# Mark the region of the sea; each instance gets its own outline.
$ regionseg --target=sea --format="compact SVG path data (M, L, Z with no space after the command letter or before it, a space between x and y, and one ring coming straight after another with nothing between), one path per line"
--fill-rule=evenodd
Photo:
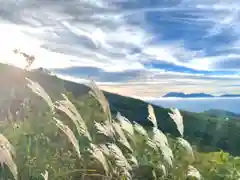
M167 108L177 108L181 110L184 110L192 112L202 112L211 109L217 109L229 111L235 113L240 114L240 97L223 97L205 98L174 98L170 97L166 98L161 98L149 100L147 101L153 104Z

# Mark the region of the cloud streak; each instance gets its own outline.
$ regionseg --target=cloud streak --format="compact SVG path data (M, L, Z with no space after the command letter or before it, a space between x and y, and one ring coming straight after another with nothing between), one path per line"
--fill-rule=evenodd
M36 55L36 61L32 67L40 67L49 68L61 77L79 81L90 76L98 82L103 89L126 95L146 97L158 97L169 91L224 93L238 93L239 84L238 84L240 64L240 2L236 0L230 0L226 3L221 3L216 0L197 0L193 1L185 0L161 1L111 0L75 0L63 1L45 0L41 1L31 0L12 0L6 1L0 0L1 5L0 10L1 45L3 51L1 61L23 67L24 60L11 53L14 48L19 48L28 53Z

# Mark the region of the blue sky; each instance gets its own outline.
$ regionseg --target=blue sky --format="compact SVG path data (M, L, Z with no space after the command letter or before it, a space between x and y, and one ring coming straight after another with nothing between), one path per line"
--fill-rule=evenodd
M60 1L44 0L40 1L34 0L0 0L1 54L1 61L23 67L24 60L11 52L15 47L36 56L33 68L40 67L48 68L55 72L59 77L79 82L86 82L83 80L89 77L95 80L102 89L125 95L143 98L157 98L170 91L179 91L187 93L201 92L214 94L233 93L239 93L240 79L240 0L221 1L217 0L133 0L76 0Z

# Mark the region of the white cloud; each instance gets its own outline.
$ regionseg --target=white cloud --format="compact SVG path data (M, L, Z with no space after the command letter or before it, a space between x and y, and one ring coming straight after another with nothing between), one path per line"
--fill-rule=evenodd
M240 65L232 67L240 58L240 20L239 16L240 10L240 1L234 0L222 3L216 0L183 0L178 4L160 4L153 7L144 7L148 1L125 1L127 3L132 3L132 7L128 6L122 7L118 4L124 1L98 0L90 0L55 1L45 0L41 1L31 0L23 0L19 1L9 0L0 0L0 26L1 32L0 36L1 40L0 44L2 49L1 57L1 61L8 62L23 67L24 65L24 59L18 57L11 52L15 48L19 48L24 51L32 54L36 56L36 61L32 67L58 68L77 67L92 67L100 69L105 73L116 73L128 75L128 81L132 78L131 83L126 83L128 87L136 92L151 91L147 88L142 87L147 84L153 84L151 92L156 95L158 90L160 94L170 89L181 88L178 90L191 91L194 86L196 91L204 90L206 84L210 84L214 92L214 86L221 87L225 82L226 76L220 75L225 79L215 78L216 84L209 80L206 80L207 75L194 75L183 73L172 73L145 67L144 64L149 63L153 60L187 68L198 70L207 70L211 71L220 70L240 70ZM147 14L155 12L161 13L158 18L165 22L180 23L190 27L195 30L188 33L189 38L192 34L199 35L197 42L188 42L184 37L176 39L166 40L164 31L153 32L156 25L151 24L147 19ZM211 44L213 38L219 35L223 35L230 42L223 44ZM206 43L198 48L189 47L194 43L198 44L203 42ZM107 82L101 86L113 88L112 82ZM213 49L218 55L209 53L209 49ZM197 33L202 29L206 30L204 34ZM77 77L68 76L67 78L75 80ZM125 73L130 71L139 72L141 73ZM178 16L171 13L178 13L183 15ZM232 85L236 84L236 81L231 81ZM104 79L106 75L98 76ZM234 75L227 78L234 79ZM189 86L189 82L196 85ZM225 66L228 62L232 65ZM137 87L132 87L134 83ZM126 88L124 91L129 92ZM175 85L181 83L183 85ZM163 84L165 88L161 87Z
M170 72L148 72L147 71L140 73L144 76L137 76L133 77L130 81L124 81L120 82L118 77L115 82L107 81L107 77L105 81L97 83L100 88L104 90L128 96L135 97L139 97L147 99L151 98L152 99L159 97L169 92L180 92L191 93L202 92L219 95L225 93L240 93L239 90L240 85L239 82L240 75L213 75L195 74ZM67 76L61 75L60 77L64 79L70 80L76 82L85 82L80 78L71 76ZM91 77L94 79L97 77ZM122 75L117 75L120 77Z

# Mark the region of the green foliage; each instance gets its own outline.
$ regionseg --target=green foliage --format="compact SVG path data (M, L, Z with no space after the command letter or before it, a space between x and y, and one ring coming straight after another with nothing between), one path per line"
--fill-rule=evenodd
M131 174L133 179L144 180L148 179L163 180L185 180L188 166L192 165L198 169L205 179L214 180L239 180L240 159L228 153L217 149L220 148L235 154L239 154L239 123L233 121L219 122L216 118L199 113L181 112L184 119L184 138L193 144L195 159L191 159L189 155L176 141L176 137L180 136L175 124L168 114L170 110L154 106L155 113L158 121L158 125L160 130L167 134L168 143L172 150L174 158L173 163L173 168L168 167L160 151L154 151L151 147L147 145L148 140L142 135L136 132L133 136L129 136L125 128L121 128L133 150L132 154L125 145L113 138L113 139L100 134L96 130L93 122L106 122L106 114L104 114L101 104L87 93L90 88L78 84L60 80L47 74L27 72L20 77L22 85L18 84L16 80L12 82L8 82L8 88L11 87L18 93L17 98L22 99L30 99L31 103L27 104L24 118L14 121L16 119L10 119L12 123L5 121L1 124L0 131L11 143L15 147L16 153L15 161L18 168L18 179L22 180L33 179L42 179L41 174L47 170L49 174L49 179L66 179L73 180L82 179L86 180L91 179L95 180L106 179L128 179L127 174L123 175L113 158L106 156L109 164L109 173L106 173L103 166L99 160L93 157L88 148L90 147L89 141L78 133L73 121L64 112L56 111L52 114L46 103L40 98L35 96L27 87L23 77L30 77L40 83L48 93L54 101L62 98L60 94L63 93L67 95L69 100L73 103L85 122L93 143L97 145L108 143L115 143L121 150L123 154L132 168ZM146 119L148 118L147 103L137 100L104 92L109 101L114 122L119 122L114 119L118 111L130 120L140 123L147 130L149 137L152 137L152 123ZM66 136L56 125L53 116L59 119L72 130L78 140L82 159L79 159L72 145ZM1 90L6 95L5 100L12 101L13 98L5 91ZM11 178L10 174L4 167L4 176ZM131 159L131 155L135 157L138 163L137 167ZM166 177L161 165L162 161L167 173Z

